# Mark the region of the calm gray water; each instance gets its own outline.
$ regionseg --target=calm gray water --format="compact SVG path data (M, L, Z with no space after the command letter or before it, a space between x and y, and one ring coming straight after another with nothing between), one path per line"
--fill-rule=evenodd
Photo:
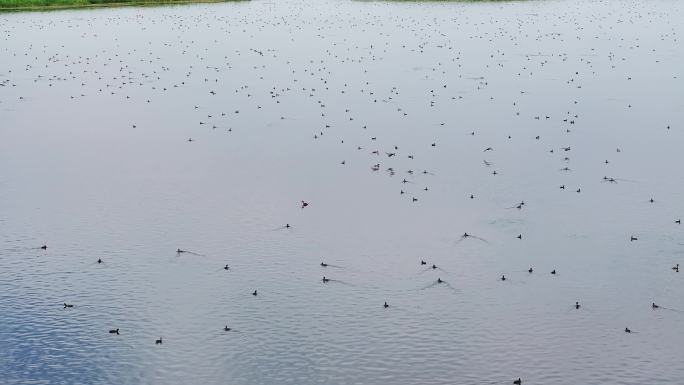
M684 216L684 73L684 3L673 0L539 1L483 3L396 3L331 0L288 0L164 7L0 14L0 383L17 384L509 384L520 376L525 384L678 384L684 377L684 275L671 268L684 260L684 227L674 222Z

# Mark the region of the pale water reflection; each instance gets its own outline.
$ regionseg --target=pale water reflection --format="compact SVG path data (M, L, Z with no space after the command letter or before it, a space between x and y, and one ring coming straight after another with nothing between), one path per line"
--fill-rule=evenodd
M0 382L13 384L510 384L520 376L525 384L676 384L684 377L684 276L672 269L683 257L683 199L684 87L682 83L684 3L673 1L378 2L285 0L166 7L0 14Z

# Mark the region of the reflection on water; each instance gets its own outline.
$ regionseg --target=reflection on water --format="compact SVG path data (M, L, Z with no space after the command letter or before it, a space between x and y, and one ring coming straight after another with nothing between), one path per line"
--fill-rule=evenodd
M684 276L670 268L682 260L682 197L681 148L684 116L681 39L684 6L678 1L546 1L478 3L401 3L287 0L152 8L131 8L0 15L0 374L8 384L192 384L322 384L507 384L521 376L524 384L675 384L683 375Z

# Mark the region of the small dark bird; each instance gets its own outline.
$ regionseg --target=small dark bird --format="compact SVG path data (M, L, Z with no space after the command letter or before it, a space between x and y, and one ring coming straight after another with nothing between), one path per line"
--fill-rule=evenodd
M681 219L680 221L679 219L674 222L677 224L681 224Z
M437 267L434 263L431 267L433 269L437 269Z
M161 337L155 341L155 344L162 344L162 337Z
M290 227L289 223L285 225L285 228L290 228L291 226Z
M631 333L632 331L628 328L626 328L624 329L625 333Z
M326 283L329 282L329 279L324 276L323 275L322 282Z
M426 262L423 260L421 260L420 264L422 265L426 265Z
M308 206L309 204L307 202L303 201L301 201L301 207L302 209Z
M64 308L73 308L74 306L75 305L71 304L64 303Z
M528 273L532 273L533 272L533 268L531 266L528 270Z
M672 267L672 270L676 272L679 272L679 263L676 264L676 265Z
M389 306L387 302L385 301L383 306L384 308L388 308Z
M113 329L109 330L110 335L111 334L114 334L119 335L119 328L115 329Z
M442 283L444 282L440 279L442 278L438 278L437 283Z
M255 291L251 294L254 296L257 296L257 290L253 290Z
M519 234L517 237L517 239L522 239L522 234Z
M47 249L47 245L42 245L40 248L40 249L45 250Z
M103 262L101 258L100 257L97 261L98 264L101 264Z
M580 307L580 305L577 300L575 304L575 309L579 309Z
M230 329L227 325L222 329L227 332L227 331L231 331L231 327Z
M556 275L556 270L555 269L551 271L551 273L552 275Z
M229 270L229 265L226 264L224 267L224 270Z
M516 385L521 385L522 383L521 378L517 378L519 379L513 381L513 384Z
M652 309L656 309L660 308L660 306L655 304L653 301L652 305Z
M320 266L325 267L329 266L328 265L327 263L322 262L321 261Z
M634 236L631 236L630 239L630 241L634 241L638 240L638 238Z
M506 279L505 275L502 275L500 279L502 280L500 281L505 281Z

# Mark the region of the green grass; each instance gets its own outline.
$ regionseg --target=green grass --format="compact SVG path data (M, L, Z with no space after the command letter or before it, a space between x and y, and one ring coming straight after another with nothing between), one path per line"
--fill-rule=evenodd
M213 2L236 1L234 0L0 0L0 12L5 11L40 10L93 7L119 6L134 5L142 6L147 5L172 4L202 3Z

